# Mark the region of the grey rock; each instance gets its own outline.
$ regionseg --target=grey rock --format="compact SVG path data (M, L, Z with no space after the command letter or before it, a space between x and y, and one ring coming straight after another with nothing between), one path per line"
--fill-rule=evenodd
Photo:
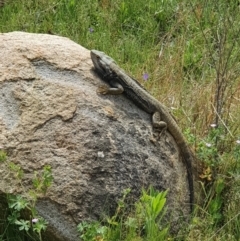
M141 192L142 187L147 188L151 185L159 191L169 189L167 198L168 212L168 220L175 224L173 229L177 230L181 225L179 221L180 216L187 220L190 212L189 199L189 192L186 169L180 155L179 150L173 138L167 133L154 145L150 139L153 135L150 116L141 110L123 96L101 96L96 93L96 89L103 81L95 74L88 50L66 38L51 35L16 32L0 34L0 148L7 151L10 161L21 165L25 173L24 181L25 189L30 188L34 171L40 171L46 163L52 166L54 181L44 197L40 198L37 204L37 209L40 215L47 219L49 226L47 231L52 240L62 240L73 241L77 240L76 226L80 221L98 219L104 212L113 213L124 189L131 188L131 201L136 200ZM21 193L21 187L7 176L3 164L0 164L0 173L2 177L0 181L0 192Z

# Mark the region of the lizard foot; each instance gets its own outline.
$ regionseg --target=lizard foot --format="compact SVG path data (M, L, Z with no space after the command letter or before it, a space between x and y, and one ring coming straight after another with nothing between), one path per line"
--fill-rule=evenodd
M98 87L96 91L99 95L100 94L104 95L108 94L109 87L106 85L102 85Z
M167 127L165 124L164 126L160 128L159 126L154 126L155 137L158 142L162 136L165 136L166 138L166 133ZM165 122L162 123L167 124Z
M154 129L159 130L163 130L167 128L167 126L166 122L162 121L157 121L159 122L153 122L153 125Z
M166 133L167 127L165 127L159 132L157 140L158 138L158 141L163 134L166 140Z
M150 142L154 144L156 147L157 141L157 140L154 135L149 138Z

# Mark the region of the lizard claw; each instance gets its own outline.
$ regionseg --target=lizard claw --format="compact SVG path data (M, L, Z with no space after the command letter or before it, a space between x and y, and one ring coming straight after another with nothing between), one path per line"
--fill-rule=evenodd
M96 92L99 94L106 95L108 92L108 86L104 85L102 85L98 87Z
M161 137L163 134L166 139L166 132L167 128L163 128L158 135L158 139L159 141Z
M163 133L164 134L165 134L167 129L167 124L165 122L161 121L155 123L153 123L153 127L156 131L158 134L157 140L159 140Z

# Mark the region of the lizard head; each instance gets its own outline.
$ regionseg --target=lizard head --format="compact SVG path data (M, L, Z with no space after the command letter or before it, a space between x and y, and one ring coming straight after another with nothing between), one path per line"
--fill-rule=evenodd
M110 57L108 56L103 52L96 50L91 50L91 58L95 68L97 72L99 72L104 76L112 75L111 74L112 72L110 67L112 63L116 64L114 60Z

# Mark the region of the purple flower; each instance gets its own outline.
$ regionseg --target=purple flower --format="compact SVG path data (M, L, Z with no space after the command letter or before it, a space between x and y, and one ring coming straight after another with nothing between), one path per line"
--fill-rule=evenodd
M89 29L90 34L91 33L95 32L94 31L94 30L91 26Z
M148 73L144 73L143 75L143 79L146 81L147 81L149 77Z

